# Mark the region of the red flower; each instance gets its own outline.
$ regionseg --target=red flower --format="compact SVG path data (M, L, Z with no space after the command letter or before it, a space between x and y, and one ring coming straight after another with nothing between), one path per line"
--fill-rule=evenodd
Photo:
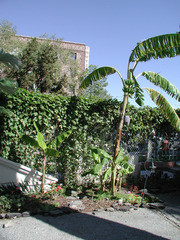
M18 188L17 186L16 190L20 190L19 186Z
M37 197L34 193L34 195L31 196L35 198Z
M59 186L57 186L58 190L59 190L63 189Z
M57 188L55 188L56 193L57 192Z

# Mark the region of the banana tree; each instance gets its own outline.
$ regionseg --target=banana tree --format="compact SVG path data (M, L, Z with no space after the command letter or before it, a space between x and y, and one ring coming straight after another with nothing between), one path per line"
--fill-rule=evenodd
M122 82L124 95L117 129L114 154L114 160L117 156L119 151L119 147L121 139L122 130L124 122L124 118L129 97L133 97L138 105L142 106L144 99L143 89L142 89L137 81L138 77L143 76L155 85L163 89L164 91L177 100L180 101L180 91L171 83L166 79L160 75L156 73L152 72L145 72L141 73L136 77L134 76L134 72L138 64L139 63L148 61L152 59L156 59L170 57L174 57L180 55L180 33L173 34L167 34L154 37L148 39L136 44L138 45L133 49L128 61L127 74L126 78L123 78L119 71L114 68L109 66L101 67L97 69L87 76L82 82L80 88L85 88L89 86L93 81L97 81L109 75L116 73L118 74ZM151 98L161 110L172 125L177 131L180 131L180 120L174 109L162 95L154 89L146 88L147 91Z
M102 149L98 148L91 148L91 154L93 158L94 162L94 163L93 167L89 170L85 172L84 172L82 176L87 176L85 175L91 174L95 176L99 176L100 179L101 189L104 190L104 179L107 179L110 168L107 169L107 166L112 159L112 156Z
M54 157L59 155L59 153L56 149L56 147L60 145L65 139L66 138L70 135L72 131L70 130L66 132L64 132L58 136L53 140L47 144L45 143L43 134L40 132L35 122L34 123L35 128L37 132L36 140L28 135L22 135L21 137L23 141L32 146L36 148L39 148L43 153L44 157L43 161L42 174L42 183L41 192L44 193L45 175L46 162L46 158L47 156L51 156Z

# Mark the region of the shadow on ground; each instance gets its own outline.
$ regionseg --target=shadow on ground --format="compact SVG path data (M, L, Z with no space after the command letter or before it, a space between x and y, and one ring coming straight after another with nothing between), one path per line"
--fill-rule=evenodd
M160 200L164 202L165 206L165 208L163 210L164 213L170 214L172 215L180 221L180 190L175 191L166 193L164 193L156 194L156 195Z
M124 224L121 224L117 222L105 219L95 216L91 214L81 213L72 213L69 215L67 214L62 216L56 217L47 217L40 215L33 216L37 219L46 223L56 229L66 233L71 236L67 239L71 239L72 235L73 236L80 239L89 240L105 240L136 239L140 240L141 239L169 239L167 238L163 238L149 232L128 226ZM136 219L133 220L136 221Z

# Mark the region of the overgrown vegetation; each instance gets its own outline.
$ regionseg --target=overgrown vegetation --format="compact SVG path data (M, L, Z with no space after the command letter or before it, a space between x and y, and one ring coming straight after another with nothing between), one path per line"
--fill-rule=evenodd
M118 121L117 117L120 111L119 107L120 102L116 100L97 100L72 97L66 97L49 95L45 95L36 92L34 93L20 89L13 95L1 94L1 103L6 109L11 111L11 115L1 117L0 128L1 135L0 146L0 153L3 157L36 169L41 171L43 156L35 154L35 152L30 146L25 146L19 136L25 134L35 136L36 133L32 122L38 123L39 130L43 133L46 141L51 141L62 132L72 130L70 137L62 143L58 150L60 154L58 158L50 158L47 163L47 173L61 173L60 179L68 186L72 186L76 183L81 184L82 180L80 177L82 173L92 167L93 163L92 157L89 148L97 146L102 149L111 153L113 152L113 148L115 133L115 129ZM158 109L147 107L137 109L133 106L128 106L128 114L131 119L130 125L123 128L123 142L122 146L131 152L130 145L135 147L136 143L143 144L145 139L150 135L153 128L158 132L163 132L165 128L169 135L173 130ZM139 138L136 136L140 134Z

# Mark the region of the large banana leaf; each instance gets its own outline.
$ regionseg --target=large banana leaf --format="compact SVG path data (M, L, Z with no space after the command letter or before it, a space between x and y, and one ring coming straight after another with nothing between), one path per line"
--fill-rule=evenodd
M180 54L180 33L177 33L173 34L167 34L154 37L148 39L143 41L143 42L137 44L137 45L132 52L129 59L129 62L144 62L149 60L152 58L156 59L161 58L170 57L174 57Z
M155 90L150 88L146 88L147 91L151 98L159 107L174 128L178 131L180 131L180 120L176 112L175 111L166 99L160 93Z
M114 161L116 164L120 164L124 159L125 157L124 153L123 148L121 148L117 156L114 160Z
M18 69L19 69L19 68L22 64L20 60L15 56L8 53L5 53L1 48L0 53L0 62L1 62L3 63L9 67L14 67Z
M59 155L59 153L56 149L48 148L46 150L46 154L47 156L51 156L54 157Z
M96 164L101 163L104 165L110 160L113 159L111 158L113 157L104 150L99 148L93 148L92 146L91 151L91 153Z
M44 136L43 135L39 130L35 122L34 121L34 125L36 129L37 133L37 137L38 143L40 147L41 148L45 151L47 147L45 142L44 141Z
M117 72L118 74L118 72L115 68L107 66L103 67L102 67L95 70L86 77L83 81L80 86L80 88L86 88L90 85L95 81L97 81L109 75L113 74Z
M27 135L22 135L21 138L23 141L32 146L38 148L40 147L37 141L33 138Z
M180 101L180 91L172 84L166 79L160 75L156 73L148 71L147 72L143 72L142 75L151 82L157 86L161 87L163 89L170 95L179 101Z
M49 143L48 148L50 148L54 147L55 148L61 144L72 132L72 130L71 130L64 132L58 136L52 141Z

